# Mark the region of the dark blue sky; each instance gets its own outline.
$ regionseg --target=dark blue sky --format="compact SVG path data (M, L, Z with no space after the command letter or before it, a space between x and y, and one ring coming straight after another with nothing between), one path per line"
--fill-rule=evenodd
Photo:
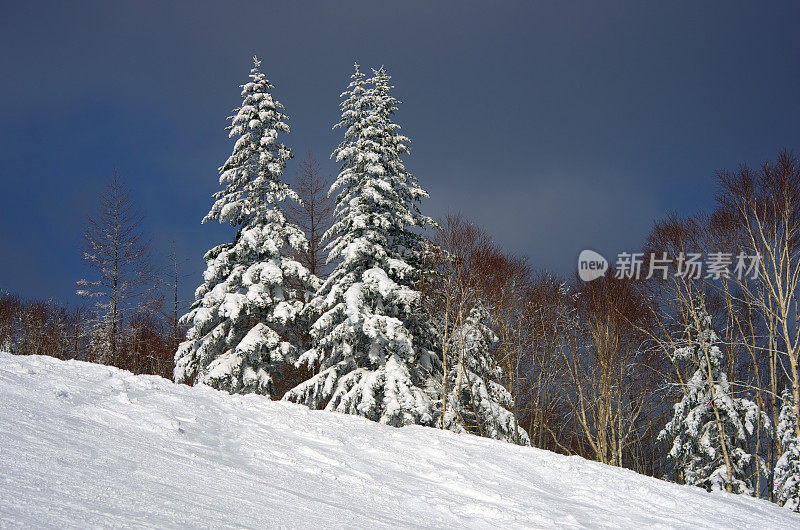
M338 119L338 98L356 61L366 66L386 65L403 103L396 117L414 143L407 164L432 196L422 209L435 217L457 210L480 223L507 249L528 256L533 265L571 274L578 252L587 246L610 254L640 247L654 219L672 211L691 213L713 204L713 171L773 158L780 148L800 150L800 3L794 2L215 2L1 2L0 7L0 287L31 297L74 301L74 282L87 274L80 252L82 224L115 167L131 188L160 252L174 239L187 263L186 297L199 282L204 251L231 237L231 228L200 224L218 184L217 170L232 148L224 130L255 53L260 57L278 99L286 106L293 133L285 139L297 155L287 171L292 175L304 153L311 150L330 174L337 169L327 158L342 134L330 128Z

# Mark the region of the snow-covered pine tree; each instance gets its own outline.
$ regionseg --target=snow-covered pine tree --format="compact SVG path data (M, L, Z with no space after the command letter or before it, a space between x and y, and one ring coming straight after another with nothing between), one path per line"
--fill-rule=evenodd
M709 491L724 490L736 493L753 493L748 467L755 464L763 470L763 462L759 456L749 453L747 449L748 435L754 434L759 413L765 426L769 424L767 416L749 399L733 396L731 386L723 369L723 353L717 344L719 339L712 327L711 317L701 296L693 301L690 313L690 323L673 355L674 362L688 362L696 370L685 385L683 398L674 405L674 415L659 435L659 439L672 439L672 446L668 455L674 466L674 473L682 477L684 483L701 487Z
M345 129L344 140L332 155L342 167L330 191L338 190L334 224L327 234L330 261L338 263L309 306L308 312L318 315L311 329L312 346L299 361L319 369L317 374L287 393L284 399L305 404L310 407L358 415L390 425L420 424L431 425L436 423L439 360L432 350L434 330L422 312L418 287L423 238L416 230L433 223L419 212L418 201L428 195L403 165L400 156L408 151L408 139L398 133L399 126L391 121L398 102L390 94L389 78L381 68L367 81L357 65L347 91L342 94L342 120L335 126Z
M442 421L444 428L457 432L464 432L514 443L529 445L529 438L524 429L518 428L513 413L513 397L501 383L502 369L494 360L490 348L498 339L487 324L489 318L488 311L480 303L474 306L465 320L453 332L449 352L447 380L447 403Z
M207 264L203 284L195 291L196 300L191 309L181 320L189 326L186 340L178 348L174 375L176 382L207 385L234 393L270 394L274 387L273 376L281 371L283 363L294 362L298 352L298 334L295 322L304 305L305 287L311 279L307 270L291 257L296 251L305 249L306 242L302 230L287 221L281 204L285 199L297 200L297 195L280 179L286 163L292 156L291 150L278 140L279 134L290 132L282 106L270 93L273 87L260 70L260 61L255 57L249 83L242 85L242 106L236 110L229 128L229 137L236 139L232 154L220 169L220 185L225 187L214 195L216 201L203 221L228 222L237 229L235 241L212 248L205 256Z
M777 504L800 513L800 437L797 433L796 426L798 422L796 416L791 389L785 389L781 397L782 403L777 430L777 435L783 448L783 453L776 464L774 471L774 483L773 490Z

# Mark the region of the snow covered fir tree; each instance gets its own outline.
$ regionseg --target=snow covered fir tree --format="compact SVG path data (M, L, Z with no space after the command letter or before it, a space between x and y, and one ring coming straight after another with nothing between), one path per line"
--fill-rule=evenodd
M189 328L186 341L180 345L175 358L174 381L189 384L201 383L233 393L249 393L272 394L274 386L274 376L297 358L300 339L296 324L306 296L305 288L312 280L307 270L292 255L306 246L304 234L299 228L287 221L281 206L284 200L297 200L297 196L281 178L287 160L292 158L292 151L279 140L279 136L290 132L283 106L269 93L274 88L260 70L260 61L255 57L249 81L242 86L242 103L232 118L229 137L236 140L232 154L220 169L220 183L224 188L215 194L215 202L203 222L229 223L237 229L234 241L214 247L205 256L207 268L203 276L204 282L196 291L194 304L182 320Z
M232 119L229 136L236 139L232 155L219 171L222 188L204 221L229 222L238 229L235 239L206 253L207 268L191 309L181 320L189 326L187 338L178 348L174 375L176 382L207 385L229 392L275 394L275 380L290 363L314 373L284 394L282 398L317 408L358 415L393 426L420 424L525 444L529 439L512 414L513 396L501 385L502 371L493 358L492 343L497 340L490 328L488 308L477 306L452 334L459 347L451 348L448 373L443 372L440 332L435 316L421 304L421 280L432 273L424 262L427 240L421 232L435 223L420 212L419 202L428 196L401 161L410 143L392 119L399 103L391 94L390 78L381 67L368 80L357 65L341 104L342 118L336 127L344 130L344 140L332 155L342 166L330 193L337 192L334 224L327 233L329 259L336 267L322 283L293 258L307 244L300 228L287 221L282 206L285 200L300 200L281 177L292 151L278 140L280 134L289 132L282 106L270 94L271 87L256 61L248 83L242 86L243 103Z
M341 121L335 126L344 130L344 140L332 155L342 166L331 191L338 190L334 224L329 231L329 259L338 263L309 305L306 312L317 317L311 329L312 347L301 357L300 362L319 369L315 375L286 394L284 399L305 404L310 407L364 416L375 421L395 426L410 424L436 425L440 382L440 358L434 353L435 330L423 313L418 285L424 239L419 231L433 222L419 212L418 202L428 195L406 169L400 156L408 152L409 139L398 133L399 126L391 120L399 102L390 95L389 77L381 67L367 80L356 64L352 80L343 96Z
M463 432L525 445L529 444L528 434L519 426L512 412L514 400L510 392L501 384L502 370L495 360L490 349L497 337L487 324L489 317L487 309L481 304L476 304L461 324L457 326L450 339L445 386L445 400L442 421L444 428L457 432Z
M767 416L751 401L743 397L735 397L723 367L723 353L718 345L719 339L712 327L712 319L706 308L704 299L701 295L693 300L689 313L689 324L673 355L673 361L688 363L695 371L685 384L682 399L674 405L672 418L660 433L659 439L672 441L669 457L673 465L674 478L683 483L702 487L709 491L723 490L735 493L754 494L752 475L764 470L760 456L748 452L748 437L756 431L759 414L763 425L770 425Z
M791 391L787 388L781 395L782 403L777 430L777 437L783 449L783 453L776 464L774 471L773 493L778 504L794 511L800 512L800 436L797 431L798 420L796 414L797 408L794 404Z

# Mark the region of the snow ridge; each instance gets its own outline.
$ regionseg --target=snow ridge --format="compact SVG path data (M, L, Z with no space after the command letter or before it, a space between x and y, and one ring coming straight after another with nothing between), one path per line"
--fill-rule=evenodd
M602 464L487 439L417 426L394 428L354 416L310 410L301 405L271 401L259 395L232 395L203 386L187 387L153 376L138 376L107 366L36 356L14 356L0 352L0 515L0 527L74 528L119 526L173 528L190 526L258 528L269 527L445 528L620 527L791 528L800 525L800 517L765 501L668 483Z

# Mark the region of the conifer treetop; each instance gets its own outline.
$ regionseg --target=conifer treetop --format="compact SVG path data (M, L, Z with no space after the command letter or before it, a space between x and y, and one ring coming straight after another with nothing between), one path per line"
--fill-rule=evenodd
M399 102L390 93L389 77L383 68L373 71L373 77L367 80L356 63L348 90L342 94L342 119L333 127L345 129L344 139L331 155L341 166L341 170L331 188L330 193L338 192L335 211L336 221L325 236L329 241L330 260L359 258L364 253L372 254L374 260L384 263L389 257L400 258L417 248L421 238L409 229L433 226L433 221L420 213L418 201L429 196L418 184L416 178L406 170L400 156L409 152L409 139L398 132L400 127L391 120Z
M235 110L235 115L230 117L232 123L228 128L230 138L237 138L232 154L221 168L219 182L225 188L214 194L215 202L203 221L229 222L236 227L249 224L259 212L264 212L264 204L275 207L286 198L299 201L297 195L280 179L287 161L293 157L292 150L278 140L279 133L290 133L283 105L273 98L270 91L275 88L260 70L261 62L254 56L254 65L250 73L250 81L241 86L242 105Z

